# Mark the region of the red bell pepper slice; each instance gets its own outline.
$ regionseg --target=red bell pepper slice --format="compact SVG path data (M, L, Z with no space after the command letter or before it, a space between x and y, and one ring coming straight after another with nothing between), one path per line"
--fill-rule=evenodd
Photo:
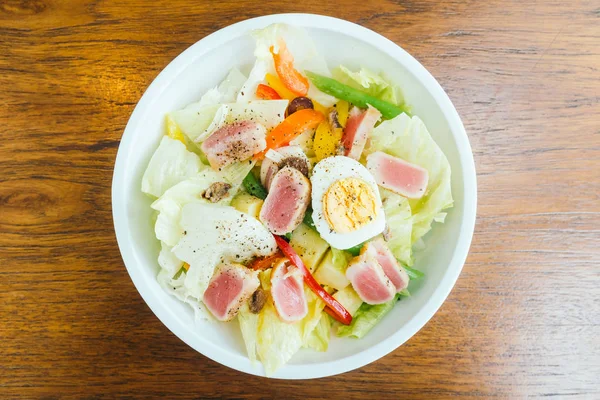
M266 100L277 100L281 99L280 95L274 89L267 85L262 84L258 84L256 91L256 95L259 99Z
M307 285L326 305L325 311L330 315L343 324L348 325L352 322L352 316L339 302L326 292L314 278L301 259L289 244L289 243L279 236L274 235L277 245L283 253L290 261L294 265L303 273L304 281Z

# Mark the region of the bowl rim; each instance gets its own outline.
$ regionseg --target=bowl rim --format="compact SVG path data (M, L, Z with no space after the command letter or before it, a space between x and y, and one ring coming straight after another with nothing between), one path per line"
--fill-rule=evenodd
M368 43L382 52L397 60L420 82L433 97L447 120L458 150L459 159L463 167L462 175L464 196L463 209L463 218L460 223L460 234L448 267L434 293L409 321L383 341L356 354L332 361L299 365L289 364L279 370L272 378L289 379L308 379L332 376L362 367L386 355L400 346L415 334L428 322L441 306L451 291L463 267L470 247L475 225L477 197L476 172L472 151L466 132L458 113L448 96L429 71L407 52L390 40L369 29L345 20L323 15L299 13L266 15L241 21L220 29L196 42L171 61L150 84L137 104L125 128L117 153L112 184L112 201L113 221L118 245L126 268L137 290L152 311L166 327L185 343L200 353L218 363L239 371L258 376L264 376L248 363L241 365L223 349L212 345L209 341L197 342L191 328L178 323L171 311L165 307L154 293L145 286L140 263L133 249L131 241L124 186L128 156L134 150L131 145L134 133L149 107L174 78L198 57L232 39L247 34L250 30L260 28L276 22L310 28L324 28Z

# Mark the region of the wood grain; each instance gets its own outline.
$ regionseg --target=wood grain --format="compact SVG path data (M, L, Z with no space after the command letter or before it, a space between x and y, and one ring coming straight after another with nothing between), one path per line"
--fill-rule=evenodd
M300 398L447 398L456 396L514 398L539 397L600 399L600 3L593 1L353 1L198 1L0 0L0 355L0 398ZM378 362L344 375L313 381L272 381L232 371L194 352L172 334L154 316L133 287L120 258L111 221L110 188L113 164L122 131L138 99L159 71L188 46L217 29L243 19L276 12L312 12L340 17L376 30L404 47L427 67L450 95L465 123L476 158L479 189L478 221L470 256L455 289L435 317L406 344Z

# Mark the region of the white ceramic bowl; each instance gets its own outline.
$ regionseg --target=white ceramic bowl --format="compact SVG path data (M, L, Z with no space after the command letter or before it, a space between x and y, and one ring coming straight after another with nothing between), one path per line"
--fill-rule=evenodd
M265 375L262 366L251 364L247 357L237 323L226 324L205 322L195 326L192 310L162 290L156 281L159 244L153 233L151 200L140 192L142 174L165 129L164 114L198 100L205 91L219 83L233 65L248 68L253 62L253 42L248 32L275 22L292 24L306 28L331 67L341 64L354 68L363 66L376 71L383 71L400 87L416 115L422 118L434 138L447 156L452 168L452 187L455 203L444 224L436 224L426 239L427 249L417 256L416 266L426 272L426 276L412 292L412 297L400 301L388 316L361 340L332 338L328 352L322 353L303 350L275 374L276 378L299 379L329 376L361 367L391 352L410 338L428 321L443 303L458 277L466 258L473 233L476 211L476 178L471 148L461 120L445 92L425 68L411 56L391 41L370 30L343 20L310 14L282 14L250 19L222 29L204 38L182 53L163 70L149 87L137 105L127 125L120 144L115 166L112 190L113 215L117 239L124 262L137 289L157 317L178 337L200 353L226 366L255 375Z

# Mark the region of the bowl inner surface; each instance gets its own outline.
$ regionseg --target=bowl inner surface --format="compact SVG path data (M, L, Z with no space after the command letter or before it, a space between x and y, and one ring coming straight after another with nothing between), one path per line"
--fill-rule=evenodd
M254 42L247 32L276 21L305 26L331 68L341 64L354 69L365 67L375 71L382 71L401 88L414 113L424 121L433 137L449 159L452 169L452 185L455 207L450 210L445 224L436 224L425 240L428 247L417 255L415 266L426 273L426 278L411 288L412 297L400 301L388 316L361 340L332 338L328 352L322 353L303 350L275 375L282 378L305 378L331 375L359 367L384 355L408 339L429 319L446 297L463 265L472 235L475 211L475 183L472 157L468 141L456 112L439 86L420 64L390 42L367 30L345 21L312 15L287 15L271 16L245 21L215 33L190 48L170 64L151 85L138 105L127 127L119 149L113 185L113 205L116 230L120 248L132 279L145 300L165 325L193 348L221 363L245 372L264 375L262 367L249 362L237 323L194 322L193 310L163 291L156 281L158 269L157 258L160 246L154 235L152 201L140 191L142 175L165 130L164 119L166 113L198 100L204 92L218 84L235 65L247 74L254 61Z

